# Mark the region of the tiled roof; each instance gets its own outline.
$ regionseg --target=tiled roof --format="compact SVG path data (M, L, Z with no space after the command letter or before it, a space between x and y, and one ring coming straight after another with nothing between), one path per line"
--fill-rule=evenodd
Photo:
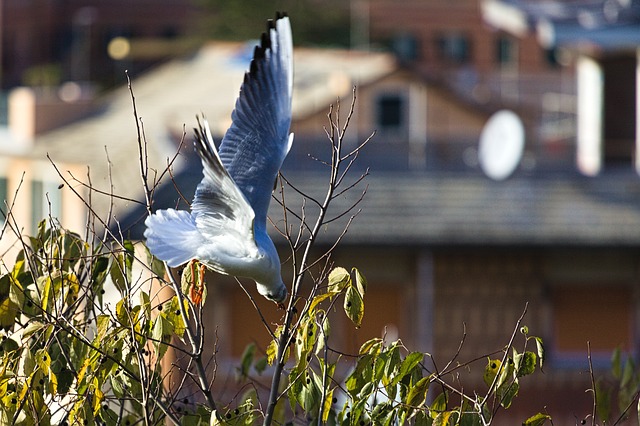
M622 172L607 172L595 177L585 177L575 173L556 173L545 175L516 175L502 182L492 181L479 173L377 172L373 170L364 182L346 195L337 198L329 212L329 218L342 212L358 199L366 186L366 195L356 209L362 209L350 226L343 244L408 245L434 246L453 245L560 246L640 246L640 177L630 170ZM299 166L287 168L286 163L284 173L288 181L322 201L327 176L313 168L305 172ZM191 198L193 189L201 177L200 168L194 167L192 171L177 177L178 187L187 189L184 195ZM342 231L349 215L321 229L320 242L331 244ZM157 194L157 208L175 206L178 198L173 187L167 186ZM145 212L140 210L131 214L125 226L138 222L130 236L140 238L143 229L140 222ZM298 212L302 203L295 191L288 189L285 194L289 207ZM272 201L270 219L281 228L284 224L281 207ZM317 212L313 202L306 201L307 218L313 218ZM288 223L296 229L296 219L290 214ZM354 170L351 177L357 178L361 172ZM366 156L362 155L361 164L366 164Z
M589 178L576 175L534 176L513 177L503 182L492 181L481 175L439 174L372 174L365 180L368 187L364 200L359 207L363 210L353 222L345 239L346 243L370 244L461 245L627 245L640 246L640 178L631 172L620 175L616 173ZM323 178L307 175L290 175L289 179L301 188L317 186ZM326 233L325 238L332 239L342 228L335 226ZM335 212L349 204L349 199L338 199ZM355 191L351 196L351 200L360 194Z
M490 24L514 33L520 33L524 31L534 31L543 45L549 48L560 46L613 51L623 49L635 49L640 43L640 1L621 2L601 0L574 0L570 1L550 0L545 1L533 0L482 0L484 18Z

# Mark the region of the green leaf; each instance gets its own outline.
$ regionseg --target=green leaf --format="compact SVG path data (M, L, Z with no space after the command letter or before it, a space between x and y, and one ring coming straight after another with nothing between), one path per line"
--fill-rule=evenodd
M538 413L533 416L529 417L524 423L523 421L523 426L542 426L547 420L551 420L551 416L542 413Z
M611 363L612 376L618 380L620 380L621 376L621 352L620 347L616 347L612 354Z
M322 422L326 424L333 405L333 395L334 389L331 389L326 392L322 414Z
M498 389L508 385L514 378L514 372L515 368L513 359L509 356L506 361L507 365L505 368L504 363L500 369L500 374L496 383L496 388Z
M144 291L140 291L140 295L141 313L143 314L146 321L150 321L151 317L151 310L152 310L151 306L150 297L148 293Z
M128 282L126 279L124 260L124 258L121 253L115 255L114 260L111 265L110 272L110 276L112 281L117 289L121 295L125 295L128 287Z
M400 349L397 342L388 348L386 358L384 364L384 369L382 379L383 383L385 386L390 384L396 373L399 370L401 362L400 357Z
M386 401L375 405L370 415L372 423L375 425L390 425L395 417L395 411L393 405L390 401Z
M10 295L11 295L12 279L11 275L7 274L0 277L0 328L7 328L12 327L19 309L12 301Z
M609 418L611 415L611 407L612 395L610 391L599 381L597 381L596 384L595 394L596 398L596 410L599 418L602 423L608 423Z
M164 262L152 255L145 243L144 247L147 260L147 263L154 274L159 277L165 277L165 269Z
M351 278L349 272L345 269L341 267L337 267L330 272L328 279L328 291L335 294L339 293L344 290L344 288L351 285Z
M415 416L414 419L414 426L432 426L433 422L433 420L431 416L425 411L418 411Z
M64 230L59 238L62 248L62 258L65 264L64 269L67 270L72 269L82 258L88 246L77 233Z
M412 407L419 407L424 404L428 390L430 382L430 377L423 377L412 387L410 389L407 397L406 404ZM434 410L438 408L442 409L446 409L446 405L443 407L435 407L435 401L431 408ZM443 397L443 402L445 393L441 393L436 400L437 401L439 397Z
M373 374L373 369L372 364L374 360L373 355L368 354L362 356L359 358L355 368L346 380L345 384L348 392L353 398L357 397L364 385L370 382Z
M127 278L128 282L131 282L132 276L132 270L134 258L134 254L135 254L133 242L129 240L125 240L123 243L125 250L124 256L125 264L125 271L127 274Z
M350 286L347 290L344 301L344 309L346 314L356 327L360 327L364 314L364 303L362 298L358 291L354 287Z
M446 411L442 412L436 416L433 422L433 426L447 426L449 423L450 418L454 412L452 411Z
M330 321L325 316L323 321L322 319L321 327L318 328L317 344L316 347L315 354L318 355L324 347L329 338L331 332Z
M485 367L485 371L483 377L484 382L487 386L491 386L495 378L500 371L502 371L501 367L502 363L500 359L492 359L488 358L487 366Z
M173 325L162 315L160 315L155 319L152 331L151 336L153 340L153 344L156 350L158 358L162 358L166 352L168 348L167 344L168 340L167 336L170 336L173 331Z
M180 302L178 296L173 296L171 300L169 305L169 309L164 309L161 314L163 316L170 322L173 328L172 331L178 338L183 339L184 334L186 331L186 325L184 321L180 307ZM189 316L189 306L188 301L185 297L183 300L183 308L186 313L187 319Z
M355 274L356 287L362 298L364 299L367 287L367 282L364 276L360 272L357 268L353 268L354 276Z
M623 388L630 384L634 374L634 363L631 357L627 357L624 366L621 379L620 380L620 387Z
M251 366L253 362L254 357L256 350L256 345L253 343L249 343L245 348L241 357L241 362L238 371L240 377L244 378L248 377Z
M266 368L268 364L267 359L267 357L261 357L255 362L254 367L255 371L259 374L262 374Z
M544 348L542 339L539 337L535 337L535 340L537 348L537 354L539 362L539 366L541 371L543 370L543 365L545 358L545 350Z
M537 357L535 353L527 351L522 354L517 354L514 358L514 363L518 357L518 362L516 362L517 368L516 376L521 377L532 374L534 374L537 361Z
M431 417L434 419L441 413L445 412L447 407L447 395L445 392L441 392L435 399L431 405L430 410Z
M360 348L359 353L361 355L368 353L375 355L379 353L382 347L383 339L379 338L374 338L369 340L362 344Z
M367 401L365 398L360 400L356 401L351 410L349 420L351 425L359 425L361 420L362 414L365 408Z
M391 385L396 385L408 374L417 366L421 363L425 355L420 352L410 352L405 358L400 366L398 374L395 377Z
M498 394L500 398L500 403L504 409L509 408L511 404L513 399L517 396L519 389L519 384L516 378L514 381L509 383L505 383L504 386L498 388Z
M320 387L318 385L318 378L314 372L310 371L311 376L307 375L304 379L303 385L299 396L300 398L300 404L306 413L317 413L321 397Z

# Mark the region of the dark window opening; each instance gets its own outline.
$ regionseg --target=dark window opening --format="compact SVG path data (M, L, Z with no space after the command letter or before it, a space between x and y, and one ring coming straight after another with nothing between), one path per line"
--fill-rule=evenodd
M437 46L440 59L449 62L460 64L468 62L470 59L470 41L465 35L456 33L442 35L437 38Z
M516 44L510 37L503 35L498 37L496 41L496 62L501 65L514 65L516 60Z
M635 56L609 58L602 61L602 67L604 79L603 121L604 165L625 164L632 164L635 148L636 122L636 60Z
M399 60L405 62L409 62L414 61L419 59L419 48L417 38L410 34L405 33L396 36L393 40L393 50Z
M401 128L403 124L403 100L401 96L397 95L382 95L378 101L378 114L377 121L382 130L397 130Z

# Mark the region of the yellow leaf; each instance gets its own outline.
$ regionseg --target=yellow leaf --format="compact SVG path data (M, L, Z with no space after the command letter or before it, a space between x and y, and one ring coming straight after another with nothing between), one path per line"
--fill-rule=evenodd
M273 363L277 355L277 350L278 344L277 339L273 339L269 344L266 349L266 351L267 361L269 365L273 365Z
M104 399L104 394L98 386L96 378L94 385L94 387L93 409L94 415L96 415L100 409L102 403Z
M330 389L326 394L325 397L322 418L323 423L327 423L328 419L333 403L333 393L334 389Z
M367 287L367 282L365 277L360 272L357 268L353 268L353 271L355 275L356 286L362 298L364 299Z
M344 301L344 308L345 312L357 328L360 326L364 315L364 304L361 296L355 288L351 286L347 290Z
M328 291L336 294L342 291L346 287L351 285L351 278L349 272L345 269L341 267L336 267L338 268L333 269L329 275L328 280L329 285L328 287Z
M487 386L491 386L496 376L500 370L501 364L502 364L501 360L497 359L489 359L483 376L484 381Z
M313 315L314 311L318 304L330 297L334 295L334 293L326 293L315 296L311 303L309 309L309 315Z

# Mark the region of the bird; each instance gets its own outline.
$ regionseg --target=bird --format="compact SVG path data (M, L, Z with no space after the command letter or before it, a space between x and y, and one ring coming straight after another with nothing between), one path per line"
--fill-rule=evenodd
M203 166L203 178L196 188L190 211L171 209L157 210L146 218L144 235L148 249L155 257L166 262L169 267L177 267L194 259L214 271L226 275L249 278L255 281L259 294L279 304L287 298L288 292L281 275L281 263L275 246L267 231L266 221L268 208L279 170L292 145L294 135L290 132L293 83L293 58L292 33L289 18L286 13L279 13L267 23L267 29L255 47L249 69L245 73L231 118L232 122L217 150L206 117L197 117L194 146Z

